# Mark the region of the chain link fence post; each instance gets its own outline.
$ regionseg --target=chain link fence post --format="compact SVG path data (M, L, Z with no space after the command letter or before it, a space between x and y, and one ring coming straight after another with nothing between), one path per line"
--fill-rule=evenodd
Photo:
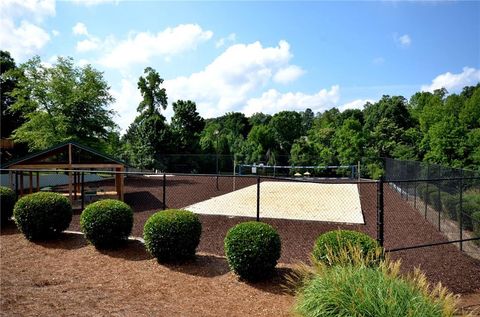
M384 245L384 188L383 190L384 180L382 175L377 183L377 240L381 247L385 246Z
M459 201L459 230L460 246L460 250L464 251L463 250L463 241L462 243L463 237L463 176L464 178L463 170L461 170L460 186Z
M164 171L163 176L163 194L162 192L163 196L163 210L166 210L166 174Z
M260 221L260 177L261 176L257 175L257 195L256 212L256 220L257 222Z

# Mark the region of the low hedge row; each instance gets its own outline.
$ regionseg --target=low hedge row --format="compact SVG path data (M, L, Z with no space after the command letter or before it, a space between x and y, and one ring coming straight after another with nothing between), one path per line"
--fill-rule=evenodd
M16 200L16 196L14 191L13 190L9 188L4 186L0 186L0 225L5 225L12 216L13 215L13 211Z

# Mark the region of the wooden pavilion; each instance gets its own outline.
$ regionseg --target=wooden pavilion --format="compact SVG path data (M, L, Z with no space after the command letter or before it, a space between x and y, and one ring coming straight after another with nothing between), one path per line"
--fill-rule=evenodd
M123 201L124 195L124 178L122 173L127 165L123 162L86 146L73 142L67 142L39 152L2 165L2 169L11 170L10 175L10 184L13 184L14 172L16 179L20 174L20 182L15 181L16 186L20 195L40 190L40 172L45 172L66 171L68 174L68 196L71 202L75 199L80 191L80 187L83 183L81 177L85 171L90 172L114 172L115 186L115 194L119 200ZM24 178L25 174L29 176L29 182L28 187L24 187ZM36 189L33 181L34 173L36 174Z

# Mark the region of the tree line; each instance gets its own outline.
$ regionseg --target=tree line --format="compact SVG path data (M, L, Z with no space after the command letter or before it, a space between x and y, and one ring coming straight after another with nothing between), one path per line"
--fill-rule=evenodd
M381 157L386 157L435 163L447 166L480 170L480 84L464 87L459 94L450 94L444 89L427 92L418 92L410 97L384 95L379 101L365 104L363 109L350 109L343 111L333 108L317 114L310 109L302 111L282 111L272 115L257 112L248 118L241 112L230 112L216 118L204 119L198 113L195 102L190 100L178 100L172 103L173 115L169 123L163 113L168 106L168 97L161 76L155 69L147 67L137 83L142 99L137 108L137 115L124 135L120 135L119 129L114 120L115 112L108 107L115 101L103 74L89 65L77 67L72 58L59 57L53 65L46 66L37 56L18 66L8 52L0 50L1 118L1 136L14 139L18 145L16 155L48 148L61 142L76 141L125 160L131 166L143 169L169 170L176 164L183 164L188 171L202 171L202 161L210 154L234 157L237 163L261 163L275 165L350 165L362 160L370 176L377 177L382 173ZM2 152L2 161L13 159L6 153Z

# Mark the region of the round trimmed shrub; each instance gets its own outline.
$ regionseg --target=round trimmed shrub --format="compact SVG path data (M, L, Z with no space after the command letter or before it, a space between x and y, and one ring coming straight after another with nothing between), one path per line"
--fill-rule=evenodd
M249 281L255 281L263 279L271 275L281 254L281 240L276 230L271 226L265 223L252 221L238 224L230 229L226 235L224 243L226 258L231 269L242 278Z
M121 201L112 199L104 199L96 202L87 206L81 215L80 220L81 229L85 234L88 241L98 248L103 249L114 248L127 240L131 232L133 225L133 211L127 204Z
M349 266L334 266L316 275L310 280L306 282L298 292L294 309L299 316L333 317L341 316L452 316L455 308L452 295L445 288L443 295L439 296L425 285L425 276L418 274L420 282L399 278L398 273L386 272L376 268Z
M347 230L332 230L321 235L316 239L312 255L314 259L329 265L333 265L337 264L334 260L340 257L340 253L345 250L349 251L353 248L358 248L363 258L370 259L373 263L370 264L376 263L379 259L377 249L380 247L376 240L365 234L360 232ZM333 259L329 259L329 249L332 254Z
M144 225L144 237L146 249L160 262L183 261L194 257L196 249L199 243L202 229L200 221L197 215L189 211L183 210L170 209L165 211L160 211L151 216Z
M3 186L0 186L0 214L1 218L0 219L1 225L2 225L6 224L8 220L12 217L13 213L13 209L15 204L16 198L15 192L11 189L7 187Z
M64 230L68 228L72 218L72 209L68 199L58 193L44 192L37 192L39 193L30 194L19 199L15 205L13 213L17 226L28 240L38 240L52 238L56 236Z

